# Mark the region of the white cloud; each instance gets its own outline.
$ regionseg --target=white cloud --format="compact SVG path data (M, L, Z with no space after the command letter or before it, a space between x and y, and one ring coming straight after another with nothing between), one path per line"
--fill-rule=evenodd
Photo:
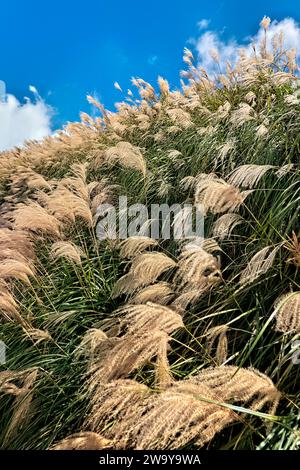
M34 94L38 94L38 92L35 86L31 85L29 87L29 91L33 93Z
M20 103L16 97L10 94L6 95L5 100L0 101L0 151L6 150L23 144L25 140L32 139L41 139L51 133L51 117L53 113L52 108L45 103L40 97L35 87L31 86L28 89L34 94L35 98L32 102L29 98L25 98L25 103Z
M207 29L208 26L210 22L210 20L204 18L200 20L197 24L197 25L200 30Z
M224 67L228 61L233 65L237 60L240 49L245 49L249 56L252 52L252 43L259 49L259 45L264 35L264 31L261 27L254 36L246 38L242 43L238 43L234 38L227 41L223 41L220 33L213 31L205 31L198 39L193 41L193 43L198 53L198 63L201 67L205 68L208 73L218 72L218 68L215 62L211 56L211 50L215 50L218 54L220 59L220 64ZM297 22L292 18L286 18L280 21L272 20L267 32L267 47L271 48L272 39L282 31L284 34L284 45L286 49L296 48L298 58L300 58L300 28Z
M196 49L198 53L198 65L204 68L208 73L212 73L218 71L216 63L212 57L211 52L216 51L220 59L220 64L226 64L226 62L234 63L236 59L239 46L235 40L230 40L227 42L222 41L217 33L211 31L207 31L197 40L196 45Z

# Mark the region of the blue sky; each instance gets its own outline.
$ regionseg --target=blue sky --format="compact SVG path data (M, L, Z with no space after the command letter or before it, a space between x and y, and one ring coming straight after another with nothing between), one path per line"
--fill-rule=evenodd
M52 128L56 128L69 120L78 120L80 110L90 112L90 106L86 101L86 94L96 94L107 108L113 109L113 102L122 100L120 94L113 86L115 80L126 90L130 85L130 77L139 76L154 83L159 75L166 77L174 87L179 84L179 70L183 67L182 54L184 46L192 47L190 40L197 41L206 30L199 28L198 21L208 19L207 29L219 35L219 39L225 42L233 38L239 43L257 32L259 22L265 14L279 21L290 16L300 23L300 6L298 1L283 0L241 2L233 0L219 1L176 0L143 2L134 0L122 1L87 0L78 2L69 0L35 1L10 0L1 3L1 17L0 40L1 47L0 78L6 82L7 91L20 100L29 95L28 86L34 85L45 102L54 108L55 113L52 119Z

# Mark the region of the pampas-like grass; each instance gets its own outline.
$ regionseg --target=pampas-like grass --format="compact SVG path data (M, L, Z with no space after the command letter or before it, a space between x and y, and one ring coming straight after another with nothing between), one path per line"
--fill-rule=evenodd
M26 393L36 379L38 370L35 368L30 368L32 369L27 369L19 371L7 370L0 372L0 392L6 394L11 394L17 396Z
M241 166L234 170L229 179L229 183L237 187L242 187L251 189L255 187L262 177L269 171L275 167L272 165L261 165L247 164Z
M77 218L81 219L88 224L91 228L94 224L93 216L88 202L83 198L75 194L71 191L64 187L60 187L55 190L50 194L43 197L44 202L50 214L58 220L62 222L74 224Z
M264 274L272 267L275 257L277 253L281 247L280 245L274 247L268 246L258 251L250 260L248 264L245 268L240 275L240 284L249 284L255 281L259 277Z
M189 238L188 241L184 240L181 244L182 248L182 252L187 251L185 250L192 251L200 251L204 250L206 252L211 254L213 253L222 251L219 245L215 239L213 238L209 238L196 237L192 238Z
M92 432L85 432L83 431L78 433L73 434L53 445L49 450L53 450L57 451L62 450L80 451L85 450L96 450L113 449L113 442L96 433Z
M125 379L112 381L106 384L98 383L90 397L92 406L91 405L91 410L86 419L85 423L85 427L95 431L106 428L108 424L115 424L118 422L122 421L126 422L129 416L134 414L135 410L143 404L144 400L150 393L150 389L145 385L139 383L133 380ZM111 438L113 437L114 425L110 431L109 427L106 434Z
M221 365L226 361L227 357L228 349L227 332L229 328L227 325L217 325L219 326L212 327L208 330L206 335L207 341L207 351L210 355L216 342L217 344L215 354L215 358L217 365Z
M233 126L238 128L242 126L246 123L253 120L254 118L253 113L254 115L254 111L253 108L247 103L243 102L239 104L238 108L233 111L230 118L230 121Z
M78 265L82 265L82 259L85 255L82 249L73 243L69 241L59 241L54 243L51 247L50 256L54 259L65 258L65 259Z
M168 95L170 90L170 88L169 84L167 80L161 77L158 77L158 83L160 91L162 94L163 95Z
M140 282L140 280L135 278L133 274L129 272L129 273L123 276L119 279L118 280L114 286L112 292L112 298L116 298L124 294L131 294L133 293L141 287Z
M20 314L17 303L11 293L5 288L1 286L0 293L0 307L1 317L9 321L15 321L25 325L27 324Z
M298 270L300 263L297 227L299 194L297 153L298 141L299 87L295 51L287 50L280 34L268 39L269 18L262 21L261 42L252 52L241 50L235 61L223 67L216 51L210 53L216 72L213 77L196 63L190 50L185 50L184 60L188 68L182 72L181 89L171 90L167 81L159 78L159 91L140 78L132 79L138 93L129 92L113 113L89 96L99 115L94 117L82 112L80 123L74 123L40 142L27 142L22 147L0 154L0 300L1 351L6 347L9 368L26 364L43 365L43 377L31 385L24 384L28 371L23 375L7 370L0 374L0 388L2 393L0 447L27 448L45 448L52 444L59 449L115 448L130 449L187 449L205 445L222 432L209 446L215 448L293 448L293 431L299 395L296 388L297 370L289 361L294 348L293 337L299 333ZM199 237L178 242L177 237L159 242L145 237L127 239L121 243L118 257L118 241L104 240L98 245L94 232L98 219L105 215L99 206L108 202L117 207L116 195L128 196L129 204L142 203L148 208L158 202L198 205L205 215L204 240ZM283 401L281 411L285 419L276 419L256 411L275 412L280 397L274 379L288 400ZM259 417L276 422L276 430L264 440L262 427L256 425ZM238 426L224 433L224 427L240 419L233 411L246 412ZM255 370L236 367L246 363L268 372L269 376ZM51 256L68 257L67 262L51 262ZM152 214L141 228L142 234L151 226ZM110 292L115 284L114 295L124 294L127 298L111 299ZM264 315L278 296L273 315ZM234 325L231 341L227 345L228 328ZM35 386L38 390L37 404L31 402ZM88 259L80 266L82 254L77 248L82 248ZM39 273L30 286L18 281L32 281L32 273ZM121 280L124 263L122 257L130 261ZM276 323L275 332L267 326L273 318ZM82 394L82 382L88 393Z
M253 368L245 369L232 366L223 365L218 367L211 367L202 371L186 381L193 384L205 385L215 392L221 401L229 403L242 403L253 410L258 410L268 404L270 414L274 414L276 410L281 395L269 377Z
M24 331L27 336L32 340L35 345L37 345L42 342L47 341L52 341L52 338L48 331L44 331L40 329L32 328L24 328Z
M134 146L128 142L123 141L116 143L116 146L110 148L104 152L104 157L106 162L111 163L118 163L123 166L135 169L139 171L143 174L147 173L146 172L146 165L142 154L139 148Z
M116 312L122 320L122 323L126 326L128 333L134 334L135 333L144 331L149 332L156 330L163 331L170 334L177 329L183 327L182 318L170 308L157 304L148 301L146 304L136 305L126 305L118 310Z
M195 195L195 204L201 208L205 215L209 212L216 214L236 210L244 201L248 194L247 192L240 192L239 189L219 178L211 178L208 174L208 178L203 178L197 183Z
M12 176L10 186L11 192L16 193L19 191L26 189L30 189L34 190L39 189L51 190L51 182L48 182L42 175L37 173L31 169L25 167L21 167L17 169L17 174Z
M188 191L194 188L197 182L197 181L196 177L189 175L191 176L187 176L181 179L180 184L180 188L184 191Z
M229 214L225 214L218 218L214 224L213 229L213 235L221 240L225 239L226 238L230 238L232 232L235 227L243 222L243 218L238 214L232 213L227 213Z
M114 426L113 430L115 438L120 441L122 447L132 447L137 450L154 449L180 449L192 443L198 447L201 447L225 427L237 419L236 415L230 410L213 403L209 403L205 400L219 401L217 395L205 385L196 385L178 382L159 394L154 394L145 399L143 406L137 407L133 413L124 420Z
M51 188L52 181L48 181L41 175L35 172L31 171L29 173L28 171L26 182L29 189L43 189L50 190Z
M300 292L292 292L282 296L277 300L275 304L276 318L276 330L280 332L287 333L300 333Z
M168 108L167 113L170 118L174 123L175 124L184 129L188 128L192 126L193 126L193 122L192 122L190 114L186 111L183 110L179 108L172 108L174 109L169 109Z
M159 282L148 286L142 289L138 292L135 295L130 301L131 303L138 304L144 304L148 302L151 302L162 305L166 305L175 297L175 293L170 283L164 282Z
M5 248L0 250L0 262L2 262L6 260L12 260L19 261L17 262L28 264L30 267L32 264L32 260L30 260L22 254L17 250L15 249ZM0 246L1 248L1 243Z
M18 372L9 372L2 382L1 386L1 372L0 375L0 393L1 389L6 393L12 393L15 397L12 415L6 430L3 442L4 446L13 439L29 417L31 409L31 405L33 397L33 389L37 378L38 372L38 368L33 368ZM21 380L22 383L21 387L14 388L13 380Z
M139 288L153 283L164 273L169 270L176 267L176 262L166 255L158 252L154 252L152 253L143 253L135 257L133 260L129 273L118 280L114 288L114 295L116 296L122 293L130 293Z
M289 163L280 167L275 173L275 174L278 178L282 178L283 177L287 174L291 172L295 169L295 165L291 163Z
M228 141L221 145L218 149L218 159L222 162L224 161L228 154L233 151L235 147L235 143L231 141Z
M32 232L36 234L41 234L45 236L52 237L56 238L60 236L61 225L59 221L55 216L48 213L47 210L38 204L33 202L26 205L22 204L15 210L13 214L14 220L14 228L18 230L22 230Z
M133 236L123 240L120 244L120 256L124 258L132 258L140 254L144 251L149 247L157 246L158 242L154 239L144 236Z
M33 260L35 257L34 247L29 233L25 231L19 230L11 230L7 228L2 228L0 231L0 245L1 251L6 249L13 250L16 252L18 252L28 260Z
M114 198L113 193L118 187L119 185L109 184L106 178L101 179L103 180L97 181L93 181L87 185L89 194L90 206L93 215L95 216L99 207L103 204L108 203L113 203Z
M89 372L90 376L89 380L90 388L94 389L99 382L105 383L122 378L128 377L131 373L140 368L147 363L154 357L156 357L160 348L161 342L168 342L170 338L164 331L154 330L128 335L102 344L106 350L106 354L101 354L100 360L95 362L90 368Z
M99 383L104 383L126 377L135 370L139 368L155 356L159 356L165 344L166 346L170 339L169 334L183 327L182 318L175 312L169 308L154 304L149 303L145 305L128 305L117 311L122 319L122 323L126 328L126 334L120 338L105 338L98 343L96 353L94 352L94 362L90 365L89 372L89 386L91 390L95 389Z
M71 192L88 203L89 201L89 188L85 181L79 177L75 177L71 176L61 180L60 183L61 187L63 187L71 190Z
M293 263L296 267L300 267L300 242L295 232L293 230L291 238L290 236L284 244L285 248L288 250L289 254L289 258L287 259L287 263Z
M28 277L34 277L34 272L32 268L26 262L13 259L6 259L1 262L0 269L0 279L7 280L12 279L16 280L16 279L21 281L28 285L31 283Z
M196 288L192 288L187 285L182 289L179 290L180 293L172 303L171 306L173 308L181 314L183 315L187 308L191 306L195 305L200 298L212 285L204 280Z
M86 332L81 341L79 345L76 349L76 353L75 355L78 360L83 356L87 356L92 363L95 359L95 358L101 349L102 343L108 339L107 335L101 330L96 328L91 328Z
M126 378L130 373L139 368L146 363L152 358L158 355L163 343L167 344L170 339L169 334L170 334L183 326L182 319L177 313L170 309L156 304L148 303L145 305L128 305L120 309L116 312L121 318L121 325L126 328L126 333L120 338L101 338L97 343L97 348L93 348L94 361L90 364L89 371L89 386L92 391L96 387L98 383L104 383L122 378Z
M178 270L175 279L180 280L183 287L187 285L194 288L201 287L205 284L212 284L219 283L221 278L220 263L219 259L197 246L196 248L183 251L180 255L178 262Z
M157 355L155 367L155 388L160 391L165 390L173 384L174 380L170 369L170 365L168 360L168 356L169 344L166 342L161 342Z

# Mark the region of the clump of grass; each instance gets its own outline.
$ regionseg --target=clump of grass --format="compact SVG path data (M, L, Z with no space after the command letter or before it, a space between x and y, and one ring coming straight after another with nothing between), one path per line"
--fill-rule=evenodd
M69 124L67 128L40 142L28 142L24 147L0 154L0 339L6 344L6 362L0 368L0 447L20 449L184 448L199 447L219 449L295 449L299 444L299 371L297 351L299 331L299 206L299 86L294 52L285 50L280 40L273 42L273 50L267 50L268 17L260 25L266 31L259 52L242 56L222 74L213 78L196 66L192 52L185 48L182 90L171 91L168 81L159 76L158 89L141 79L132 79L133 88L112 114L92 97L87 97L100 113L95 119L83 113L81 122ZM102 204L115 202L119 194L128 196L128 203L200 203L205 211L205 241L193 240L188 248L175 240L154 240L144 235L119 242L98 240L96 230ZM213 51L213 60L220 61Z

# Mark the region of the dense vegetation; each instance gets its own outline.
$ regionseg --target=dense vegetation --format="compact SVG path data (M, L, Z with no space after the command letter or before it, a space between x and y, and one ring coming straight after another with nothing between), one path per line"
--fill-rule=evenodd
M235 67L228 65L225 73L212 78L195 66L192 54L187 48L183 57L188 69L182 72L182 90L171 91L167 81L159 77L159 91L141 79L132 79L136 92L130 90L114 114L88 96L99 112L97 119L84 114L81 120L42 142L33 142L0 156L0 337L6 346L6 363L0 366L0 448L23 449L72 448L131 448L296 449L299 444L299 355L296 351L300 332L300 232L299 228L300 186L300 89L294 51L284 50L282 37L273 38L273 51L267 50L265 41L250 58L242 53ZM100 205L107 202L117 205L119 195L126 195L129 203L199 203L205 212L205 241L187 250L184 242L151 239L147 236L120 241L98 240L96 233ZM268 35L266 18L262 24Z

